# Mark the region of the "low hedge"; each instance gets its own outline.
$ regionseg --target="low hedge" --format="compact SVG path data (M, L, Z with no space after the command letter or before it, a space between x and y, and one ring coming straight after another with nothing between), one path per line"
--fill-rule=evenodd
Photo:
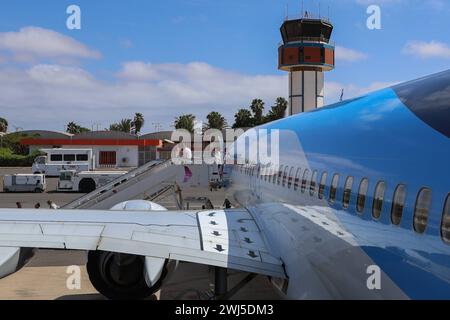
M31 167L33 163L35 158L41 154L39 153L34 153L30 155L26 155L26 156L14 154L8 149L2 148L4 149L0 149L0 167Z

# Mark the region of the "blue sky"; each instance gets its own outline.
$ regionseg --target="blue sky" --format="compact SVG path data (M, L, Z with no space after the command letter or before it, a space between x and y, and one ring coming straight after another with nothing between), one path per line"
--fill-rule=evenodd
M169 129L174 117L182 113L194 113L201 119L211 110L223 111L231 124L237 108L247 106L253 97L265 98L268 109L276 96L287 96L287 79L285 73L277 70L277 46L280 40L279 28L288 6L290 15L299 14L302 1L250 0L172 0L166 1L130 0L126 1L84 0L44 0L36 1L3 1L0 5L0 116L8 119L13 126L28 129L49 129L62 130L68 121L74 120L89 127L96 123L102 128L137 111L144 113L147 119L146 131L152 131L152 123L160 122L165 129ZM336 69L326 74L326 100L330 103L335 101L341 88L345 88L347 98L390 84L447 69L450 61L450 2L443 0L304 0L304 6L310 13L318 14L320 1L321 14L330 17L335 26L333 39L338 47ZM67 30L66 25L66 8L73 3L81 7L82 30ZM382 17L382 30L369 30L366 26L368 4L380 4Z

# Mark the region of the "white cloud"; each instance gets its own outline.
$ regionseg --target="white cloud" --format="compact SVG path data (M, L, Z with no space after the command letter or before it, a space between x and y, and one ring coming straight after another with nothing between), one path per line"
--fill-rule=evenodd
M288 84L287 76L265 75L248 75L217 68L205 63L196 62L185 64L152 64L141 62L126 62L117 73L117 79L110 81L102 81L82 68L56 65L39 64L26 70L6 68L0 69L0 116L7 118L13 125L29 129L47 129L62 130L64 125L70 121L75 121L88 127L95 123L101 123L102 128L125 117L131 117L136 111L146 115L148 127L143 131L150 131L152 122L162 122L167 130L176 116L185 113L193 113L203 120L207 113L213 110L223 113L230 122L234 121L233 116L239 107L247 107L253 98L260 97L266 102L268 109L278 95L287 97ZM338 101L342 87L345 91L344 99L349 99L391 85L392 83L375 82L365 88L357 85L332 82L326 82L325 91L327 104Z
M426 42L424 41L409 41L403 49L403 53L421 58L439 58L450 59L450 47L446 44L441 42L435 41Z
M154 64L140 61L126 61L109 81L101 80L83 68L59 64L65 59L97 58L101 55L74 39L46 29L29 27L16 32L0 33L0 64L0 92L0 116L7 118L12 125L30 129L43 129L62 130L66 123L73 120L89 128L93 123L101 123L102 128L125 117L131 117L136 111L146 115L148 127L152 122L162 122L167 130L176 116L185 113L193 113L203 120L207 113L213 110L221 112L231 123L238 108L247 107L252 99L258 97L264 100L268 109L278 96L288 96L288 84L287 75L249 75L218 68L202 62ZM356 85L327 82L326 87L327 102L331 103L339 99L341 88L345 88L345 98L350 98L387 85L383 83L375 83L365 88ZM357 61L367 58L366 54L347 48L337 47L337 59L348 61ZM51 64L39 62L25 69L6 63L19 60L26 62L51 60Z
M37 59L46 58L99 58L102 56L99 52L89 49L88 47L72 38L51 30L37 27L25 27L16 32L4 32L0 33L0 51L5 51L11 53L16 60L21 61L33 61Z
M15 125L26 128L45 128L61 130L68 121L76 121L89 127L92 123L100 123L106 128L110 123L132 115L136 112L142 112L148 118L148 123L163 122L167 128L176 116L185 113L193 113L203 119L209 111L216 110L221 112L231 121L238 108L248 106L252 98L260 97L266 101L269 107L278 96L287 96L287 76L265 75L247 75L216 68L205 63L173 64L150 64L139 62L124 63L115 80L106 82L98 79L84 69L57 65L40 64L25 70L0 68L0 108L2 115Z
M335 51L335 55L336 61L342 61L353 62L367 59L367 54L351 49L339 46L336 46Z

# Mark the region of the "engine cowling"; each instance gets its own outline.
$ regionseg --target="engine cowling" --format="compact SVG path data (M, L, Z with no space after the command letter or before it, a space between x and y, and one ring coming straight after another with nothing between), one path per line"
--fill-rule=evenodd
M143 200L132 200L128 201L122 202L109 209L111 210L116 211L167 211L167 208L164 207L154 202Z
M18 271L23 268L26 264L34 255L34 250L30 248L22 248L4 247L0 247L0 279L4 278Z
M98 291L108 298L113 299L143 299L150 296L159 290L163 282L167 280L169 275L176 269L179 261L168 260L161 258L139 256L119 253L98 251L89 251L88 256L87 269L89 276L91 282ZM167 209L153 202L141 200L132 200L117 204L110 210L117 211L167 211Z

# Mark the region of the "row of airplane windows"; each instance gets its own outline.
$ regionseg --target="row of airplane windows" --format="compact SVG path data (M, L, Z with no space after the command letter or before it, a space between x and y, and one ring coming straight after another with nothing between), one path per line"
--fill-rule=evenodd
M310 196L316 196L318 173L317 169L311 172L309 169L304 169L300 185L301 169L287 166L280 166L280 171L270 174L265 174L260 167L248 167L240 166L241 173L252 176L256 175L260 180L270 183L279 185L296 191L300 188L301 193L306 193L309 191ZM423 234L427 228L429 212L432 200L432 189L425 187L418 192L415 204L413 226L416 233ZM406 200L407 188L405 184L399 184L394 191L391 212L391 220L392 224L399 226L401 222ZM382 212L387 186L386 181L378 181L375 188L372 206L372 217L376 220L380 220ZM441 236L444 242L450 244L450 192L446 198L443 209L441 224ZM363 178L360 182L358 190L356 205L356 210L359 215L363 214L366 207L366 199L369 187L369 179ZM345 181L342 203L343 209L349 209L354 180L353 176L348 176ZM336 173L332 177L329 190L328 199L331 204L335 203L340 178L340 174ZM321 174L317 195L319 199L324 199L328 174L326 171Z

